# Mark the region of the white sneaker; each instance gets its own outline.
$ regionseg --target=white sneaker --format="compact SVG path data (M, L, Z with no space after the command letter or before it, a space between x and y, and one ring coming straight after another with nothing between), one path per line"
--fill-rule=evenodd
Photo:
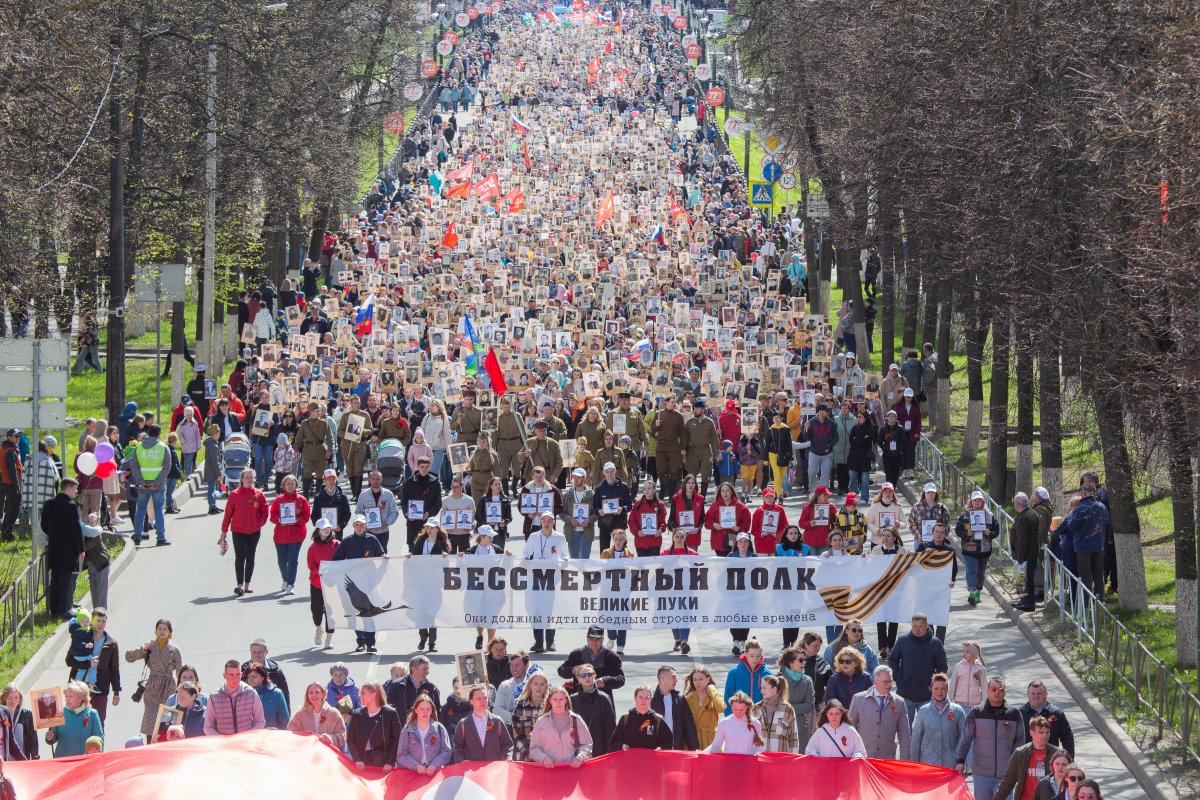
M288 589L288 585L286 582L282 582L280 590L279 589L280 593L286 594Z
M328 650L332 648L332 639L333 633L329 632L325 634L324 650Z
M616 649L616 653L623 656L624 654L624 649L623 647L619 647Z
M616 641L613 639L608 639L606 643L606 647L611 650L616 648Z
M287 595L294 595L295 593L293 585L289 584L286 586L285 593Z
M314 646L320 646L322 642L323 627L318 625L315 629L314 640Z

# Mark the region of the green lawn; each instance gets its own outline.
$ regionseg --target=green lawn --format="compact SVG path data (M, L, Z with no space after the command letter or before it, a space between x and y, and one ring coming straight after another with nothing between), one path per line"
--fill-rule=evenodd
M762 160L766 153L761 144L761 134L753 131L750 135L750 181L762 181ZM797 204L802 202L802 188L799 184L791 190L785 190L777 184L775 188L775 208L780 209L789 204ZM745 170L745 136L728 136L728 142L730 151ZM722 131L728 113L726 107L717 107L715 114L717 125ZM820 181L813 177L810 181L810 192L821 192ZM745 119L744 113L734 109L732 116L739 119Z
M378 127L373 126L361 136L358 156L358 194L356 200L360 199L368 193L378 176ZM384 151L385 163L391 159L399 149L404 135L384 133ZM412 123L418 109L414 105L404 109L406 131Z

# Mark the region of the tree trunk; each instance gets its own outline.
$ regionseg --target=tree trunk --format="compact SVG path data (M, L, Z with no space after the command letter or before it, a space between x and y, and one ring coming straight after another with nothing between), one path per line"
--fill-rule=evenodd
M898 362L895 355L895 319L896 307L894 295L896 288L896 270L895 251L896 243L894 219L889 199L890 193L885 189L880 192L881 245L879 254L881 267L876 295L879 305L881 332L880 372L886 374L888 365Z
M1008 413L1010 358L1010 322L1005 314L995 314L992 323L992 364L989 406L989 425L986 480L986 488L993 497L1003 504L1008 501L1006 479L1008 460Z
M1118 601L1122 609L1140 611L1148 608L1148 597L1140 532L1140 522L1133 493L1131 468L1124 423L1123 405L1116 387L1098 387L1093 393L1104 467L1104 482L1108 491L1109 511L1115 534L1119 585Z
M1040 449L1041 455L1041 485L1047 489L1052 507L1060 511L1065 508L1063 489L1063 465L1061 427L1061 388L1059 368L1058 347L1043 337L1039 357Z
M950 379L953 366L950 358L951 350L951 328L954 294L952 288L947 282L943 282L936 340L937 361L935 390L937 397L935 409L937 419L932 420L936 437L943 437L950 434L951 426L951 384Z
M1034 377L1032 340L1023 332L1019 332L1015 349L1017 390L1017 425L1016 436L1017 452L1016 475L1016 490L1029 493L1033 491L1033 476Z
M834 243L829 229L822 230L819 263L820 278L817 291L819 313L823 316L827 316L830 312L830 290L832 275L833 247Z
M804 235L804 241L806 265L806 273L808 314L819 314L819 272L815 236L817 223L814 218L808 217L805 224Z
M1168 469L1170 479L1175 548L1176 610L1176 655L1179 666L1195 666L1197 662L1197 563L1195 495L1193 484L1195 472L1193 468L1192 454L1194 438L1190 431L1190 426L1182 415L1170 414L1166 439L1168 452Z
M320 263L321 249L325 232L328 228L332 215L332 208L327 204L319 204L315 207L319 210L309 236L309 258L315 262Z
M960 459L965 463L973 461L978 454L982 423L984 394L983 389L982 369L988 326L980 308L977 304L969 312L971 324L966 336L968 399L966 425Z
M848 268L843 265L839 270L839 280L843 288L845 298L851 301L851 325L855 340L855 352L857 363L866 373L873 372L871 354L867 344L867 337L865 319L865 310L860 273L857 267L858 256L854 256L855 264Z
M922 338L921 345L928 343L932 344L936 340L938 309L938 299L940 288L939 281L927 275L922 284L922 288L924 292L924 305L921 324ZM918 349L923 353L923 349L914 343L914 349ZM918 388L914 386L914 390L919 392Z
M897 363L902 361L906 353L916 350L916 334L920 300L920 276L912 259L905 259L905 296L901 351L896 359Z

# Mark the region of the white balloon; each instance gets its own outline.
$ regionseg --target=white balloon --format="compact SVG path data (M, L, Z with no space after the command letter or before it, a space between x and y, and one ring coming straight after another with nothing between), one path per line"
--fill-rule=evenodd
M79 454L76 462L79 472L84 475L90 476L94 474L98 464L97 460L94 454L90 452L84 452Z

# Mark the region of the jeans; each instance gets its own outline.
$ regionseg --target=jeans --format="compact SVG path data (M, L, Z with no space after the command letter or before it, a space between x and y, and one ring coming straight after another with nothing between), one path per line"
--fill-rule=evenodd
M215 479L207 482L206 489L206 497L209 509L212 510L217 510L216 497L218 487L219 479Z
M370 647L375 647L376 643L376 633L372 631L359 631L355 630L356 640L356 645Z
M433 450L431 462L430 474L438 478L439 481L445 484L444 478L442 474L442 469L446 454L445 450ZM549 479L551 476L547 476Z
M869 489L870 475L868 471L860 471L850 470L849 477L849 490L856 493L859 499L860 505L869 499Z
M690 629L681 629L671 628L674 640L684 641L688 640L690 633Z
M986 776L975 774L973 776L973 793L976 798L993 798L996 790L1000 785L1002 778L999 776ZM1000 799L1007 800L1011 793Z
M79 348L73 371L77 375L81 375L85 372L85 367L90 367L101 373L104 371L99 358L99 347L91 345L84 345Z
M627 630L608 630L607 635L610 640L615 640L617 644L617 647L622 648L625 646L627 639Z
M569 542L569 553L571 558L578 559L587 559L591 557L592 543L584 530L572 530Z
M10 540L13 534L13 530L20 511L21 495L18 485L14 484L4 484L0 489L0 505L3 509L3 520L0 526L0 531L4 540Z
M815 491L817 486L822 485L829 487L834 458L832 452L821 456L810 451L808 458L808 478L810 490Z
M967 587L969 591L977 591L983 589L983 580L987 563L990 553L976 557L965 553L963 558L966 574Z
M164 510L166 498L165 486L155 491L143 490L138 491L134 522L133 535L135 542L141 540L146 518L148 505L152 504L157 541L166 541L165 518Z
M192 474L195 468L196 460L196 453L181 453L181 468L185 479Z
M167 480L165 496L165 503L167 507L175 507L174 495L178 480L169 478Z
M302 545L302 541L284 544L276 543L277 560L282 580L290 586L294 586L298 567L298 560Z
M915 713L920 706L929 702L929 699L920 702L904 698L904 700L908 713L909 724L911 728L915 721Z
M547 629L543 629L533 628L534 643L535 647L542 648L544 645L553 646L555 642L556 629L551 628Z
M259 444L255 443L252 447L256 483L262 487L266 486L273 470L273 454L276 446L272 444Z

